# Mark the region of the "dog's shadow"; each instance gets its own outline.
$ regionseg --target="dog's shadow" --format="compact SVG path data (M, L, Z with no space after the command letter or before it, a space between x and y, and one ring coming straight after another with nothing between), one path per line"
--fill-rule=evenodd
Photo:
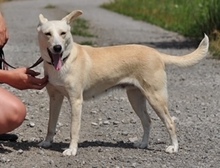
M23 151L30 151L32 147L33 148L41 148L37 145L41 142L36 142L37 141L33 142L0 142L1 145L0 150L0 154L9 153L16 151L22 150ZM127 142L119 141L114 143L112 142L97 141L99 140L95 141L85 141L78 144L78 147L81 148L97 147L101 147L108 148L108 147L113 148L119 148L132 149L136 149L131 142ZM69 144L69 142L54 142L51 147L45 149L59 152L63 152L63 150L68 148ZM146 150L153 150L155 149L146 148Z

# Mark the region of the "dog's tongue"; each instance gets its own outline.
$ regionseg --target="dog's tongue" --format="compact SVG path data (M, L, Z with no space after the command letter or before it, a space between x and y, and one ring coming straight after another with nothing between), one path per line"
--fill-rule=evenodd
M59 54L55 54L53 57L53 64L56 70L59 71L61 68L63 64L61 57L63 57Z

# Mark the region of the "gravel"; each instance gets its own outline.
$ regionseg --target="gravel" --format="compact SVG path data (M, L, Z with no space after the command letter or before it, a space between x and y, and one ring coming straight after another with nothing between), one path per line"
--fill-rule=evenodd
M63 157L62 152L68 145L70 140L69 136L70 124L70 107L66 99L63 104L55 137L53 146L48 149L39 148L37 145L45 136L47 130L48 114L48 97L45 89L38 91L33 90L19 91L8 86L2 85L21 98L27 107L28 114L23 124L12 132L17 134L19 138L17 142L0 142L0 167L9 168L24 168L28 167L35 168L53 167L114 168L144 168L148 167L159 168L206 168L210 167L214 168L218 168L220 164L220 109L219 102L220 94L219 90L220 86L220 61L212 59L210 55L198 64L192 67L182 69L172 66L166 68L168 79L169 107L171 115L175 117L180 148L178 153L172 154L164 153L165 147L170 144L168 135L164 126L152 109L148 105L148 111L152 119L152 127L151 131L149 149L135 149L132 144L142 137L142 128L139 120L131 108L124 92L119 90L111 92L96 99L85 102L83 106L82 125L78 152L75 157ZM184 55L194 50L198 43L172 32L167 31L152 25L145 23L99 8L98 5L109 0L103 0L89 1L83 0L77 1L67 0L61 1L55 0L51 1L35 0L30 1L11 1L1 6L5 16L10 33L10 39L5 48L5 54L9 62L16 66L30 66L39 56L39 49L37 43L37 33L36 29L38 22L38 16L41 12L50 19L60 19L68 12L74 9L82 9L84 12L83 17L89 21L91 26L91 32L95 34L96 38L88 38L74 37L75 42L81 42L87 40L93 41L97 46L101 46L130 43L137 43L154 47L162 52L174 55ZM57 7L53 9L44 9L47 4L53 4ZM38 66L35 70L43 72L42 66Z

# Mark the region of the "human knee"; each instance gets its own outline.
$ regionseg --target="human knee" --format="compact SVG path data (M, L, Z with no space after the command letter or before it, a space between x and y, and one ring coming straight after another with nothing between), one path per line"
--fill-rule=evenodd
M20 126L23 122L26 116L26 109L25 105L21 102L14 102L12 105L12 114L10 123L16 127Z

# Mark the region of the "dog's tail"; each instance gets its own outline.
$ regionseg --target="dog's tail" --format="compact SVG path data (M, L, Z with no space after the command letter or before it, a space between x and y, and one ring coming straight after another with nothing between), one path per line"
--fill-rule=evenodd
M191 53L183 56L174 56L163 54L162 53L162 58L166 66L167 65L172 64L181 67L185 67L193 65L197 63L207 55L209 46L209 39L207 35L205 35L205 36L201 42L200 43L197 49Z

